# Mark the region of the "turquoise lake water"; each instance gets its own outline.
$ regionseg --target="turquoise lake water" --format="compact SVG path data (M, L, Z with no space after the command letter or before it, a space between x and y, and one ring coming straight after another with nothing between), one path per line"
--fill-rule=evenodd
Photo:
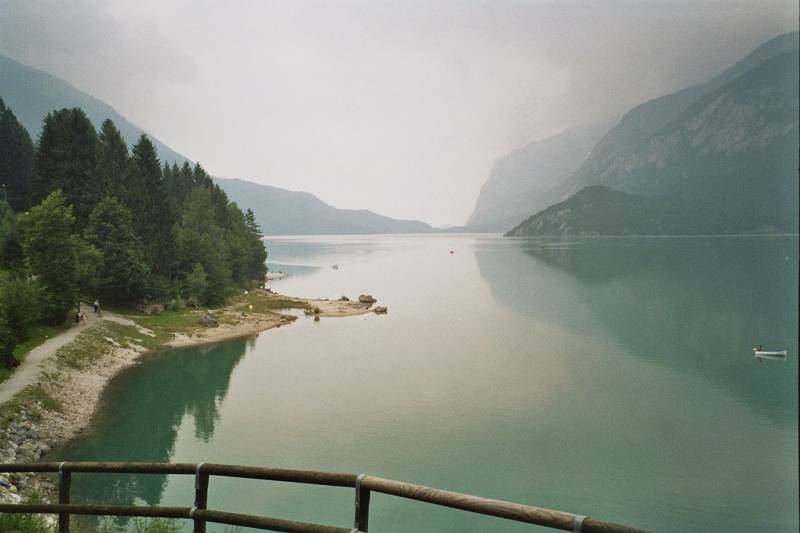
M269 238L270 268L293 274L269 285L288 295L334 298L370 293L390 309L388 315L298 321L255 338L153 355L111 381L94 428L57 454L64 460L216 462L365 473L576 513L664 532L798 531L798 435L797 238L716 238L602 239L567 242L519 240L467 235ZM352 527L353 490L211 478L210 508ZM542 529L375 494L370 507L370 531L538 531ZM194 480L187 476L80 476L74 476L75 501L191 506ZM752 346L790 350L786 361L755 361Z

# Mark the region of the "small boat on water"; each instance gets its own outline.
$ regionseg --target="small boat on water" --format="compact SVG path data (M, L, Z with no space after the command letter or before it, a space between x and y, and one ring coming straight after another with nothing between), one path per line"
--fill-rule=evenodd
M788 350L778 351L769 351L754 349L753 352L755 357L759 359L764 359L785 360L788 354Z

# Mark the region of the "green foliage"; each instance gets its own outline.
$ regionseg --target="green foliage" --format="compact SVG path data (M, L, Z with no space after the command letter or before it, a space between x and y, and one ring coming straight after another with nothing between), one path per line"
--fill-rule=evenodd
M162 172L155 145L143 134L132 150L131 166L126 184L126 196L124 202L132 213L134 226L138 234L142 237L146 261L155 275L170 278L171 272L173 245L171 231L173 220L162 183Z
M86 220L92 208L101 197L101 186L94 177L97 137L93 126L82 110L77 108L54 111L45 116L42 130L40 135L36 161L37 165L37 173L32 192L34 203L39 202L54 190L61 188L68 204L73 206L78 223L82 225Z
M119 131L110 119L106 119L102 124L97 143L97 157L95 175L99 186L104 194L121 199L125 197L125 182L130 160L127 146Z
M34 277L40 290L40 316L48 324L60 324L81 293L116 304L128 305L147 300L166 300L188 294L195 303L220 304L235 288L264 280L266 255L261 233L252 211L244 215L199 164L161 165L154 144L143 134L130 153L118 129L109 119L104 122L98 135L80 108L52 111L45 119L35 158L37 169L31 185L31 197L38 203L28 214L16 216L8 205L0 201L0 268ZM0 150L0 170L14 164L8 151Z
M0 513L0 532L38 533L54 533L54 529L48 525L44 515L38 514L2 513Z
M54 191L41 204L32 208L30 214L25 217L26 245L26 252L32 273L36 276L41 285L44 297L42 304L42 317L48 324L57 324L63 321L68 310L77 304L78 272L78 255L79 243L73 232L74 219L71 207L65 204L65 199L61 191Z
M0 268L19 271L24 267L24 255L22 241L22 237L14 214L10 205L0 199Z
M2 99L0 99L0 191L5 185L4 194L15 211L23 211L29 208L30 202L30 186L34 173L34 148L33 143L27 131L18 121L16 117L10 109L6 107Z
M196 305L205 303L205 295L208 289L208 282L206 273L202 264L196 263L191 272L187 275L185 283L186 289L186 298L189 303Z
M143 298L148 274L148 269L144 259L144 252L140 241L134 230L130 211L118 202L115 198L107 197L97 205L91 214L84 236L86 241L97 249L101 255L103 261L99 272L97 284L97 293L105 301L116 303L138 302Z
M40 309L41 295L35 282L30 280L23 276L13 275L0 279L0 324L0 330L3 330L3 322L10 332L9 337L13 345L8 349L8 345L0 341L0 346L6 346L7 350L5 353L10 352L15 346L29 337L31 327L40 319Z
M215 223L215 208L210 190L202 187L197 187L191 192L183 219L175 232L177 256L177 270L180 276L184 278L199 264L204 268L207 284L202 299L204 303L215 304L223 301L231 287L231 270L226 260L229 250L229 244L225 239L225 231Z
M104 263L103 253L99 249L76 236L75 240L77 248L77 282L79 290L82 294L93 295L97 293L98 283L98 278L103 267Z
M133 524L132 533L180 533L182 529L179 520L158 518L146 519L137 518L133 520Z

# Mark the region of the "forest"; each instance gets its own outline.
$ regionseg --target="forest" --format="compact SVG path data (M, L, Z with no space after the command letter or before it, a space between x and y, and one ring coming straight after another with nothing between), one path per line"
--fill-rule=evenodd
M244 212L230 200L200 164L161 162L153 142L143 134L130 150L112 120L105 120L98 132L81 108L53 110L43 120L41 132L35 141L0 98L0 310L0 358L12 362L14 346L27 340L36 326L62 326L77 316L80 301L97 302L128 309L146 303L159 303L169 307L220 305L234 290L264 281L267 253L253 211Z

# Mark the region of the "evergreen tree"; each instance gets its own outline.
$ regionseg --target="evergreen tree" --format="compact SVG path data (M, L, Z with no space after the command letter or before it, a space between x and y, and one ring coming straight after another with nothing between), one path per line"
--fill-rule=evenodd
M121 199L125 197L125 183L129 165L129 155L127 146L119 131L110 119L106 119L103 123L98 136L96 170L95 174L97 182L104 194Z
M66 205L66 201L62 192L58 190L53 192L38 205L32 208L29 214L24 219L26 237L25 248L31 271L36 277L42 288L42 315L45 321L51 324L57 324L63 321L68 310L76 305L78 298L78 240L73 234L74 219L71 206Z
M36 174L32 189L33 204L39 202L54 190L61 189L67 204L73 206L75 216L79 224L84 224L91 210L102 197L102 190L94 175L97 152L96 148L97 136L93 126L82 110L78 108L55 110L45 117L39 143L36 161Z
M136 304L143 299L148 272L141 243L134 231L131 213L113 197L107 197L97 205L90 216L84 236L87 243L91 244L102 253L103 263L98 278L97 290L101 298L106 301L123 304Z
M254 214L252 210L248 208L245 214L245 221L248 231L260 238L264 236L263 235L261 229L257 222Z
M11 270L22 270L24 263L24 253L22 247L22 240L18 226L16 217L10 205L0 199L0 269Z
M27 131L18 121L16 117L0 97L0 188L14 210L19 211L26 211L30 206L30 189L34 171L34 148L33 143Z
M127 180L125 205L132 211L134 226L144 245L145 257L147 263L153 273L164 278L170 278L174 246L172 235L173 215L170 210L163 186L161 168L155 145L143 134L132 150L131 167Z
M191 194L181 222L175 230L177 256L177 267L179 275L185 280L196 264L202 265L206 274L207 288L203 299L209 303L218 303L223 301L231 287L231 269L228 260L228 244L224 231L215 224L213 213L213 206L209 190L201 187L196 187Z

